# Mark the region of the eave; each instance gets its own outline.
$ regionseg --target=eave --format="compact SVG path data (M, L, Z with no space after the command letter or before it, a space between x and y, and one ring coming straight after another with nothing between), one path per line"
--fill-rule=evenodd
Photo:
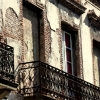
M89 20L91 25L100 30L100 17L96 15L97 14L93 11L95 10L89 10L87 16L88 14L88 18Z
M58 0L60 4L61 4L69 9L79 15L83 14L84 13L85 13L86 8L77 2L73 0Z

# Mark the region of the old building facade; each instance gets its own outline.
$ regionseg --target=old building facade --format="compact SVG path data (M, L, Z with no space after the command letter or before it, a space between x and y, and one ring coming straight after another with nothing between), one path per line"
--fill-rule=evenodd
M17 93L22 94L25 100L100 100L99 92L100 88L99 89L100 83L100 67L99 69L100 61L100 21L100 0L13 0L9 2L8 0L0 0L0 42L4 44L4 45L8 45L14 48L13 55L14 53L14 67L15 73L14 71L15 76L19 76L16 78L18 85ZM2 100L2 98L12 91L16 90L16 86L14 86L14 89L10 89L12 86L7 90L11 90L3 96L0 95Z

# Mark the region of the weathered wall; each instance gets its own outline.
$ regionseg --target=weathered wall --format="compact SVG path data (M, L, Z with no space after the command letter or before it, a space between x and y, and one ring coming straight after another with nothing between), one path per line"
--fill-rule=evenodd
M24 35L24 60L25 62L34 61L32 60L37 61L39 60L39 40L38 33L39 35L38 22L38 17L35 11L34 13L33 11L28 9L29 8L24 7L24 8L23 12L24 10L23 17L23 21Z
M93 67L93 55L92 57L93 49L93 40L92 42L93 37L92 32L90 30L90 23L88 19L87 14L89 10L93 10L94 8L94 10L98 16L100 12L97 7L87 0L88 1L82 0L82 4L87 8L85 12L82 16L81 30L82 44L82 50L83 62L83 66L84 80L88 81L89 82L94 84L94 79L95 81L93 74L94 74L93 71L94 70Z
M94 61L93 59L94 65L94 72L95 84L98 86L100 86L100 52L99 48L98 48L94 46L93 51L93 57Z
M76 14L72 12L65 7L64 7L56 2L56 0L51 0L48 2L47 0L46 4L47 20L50 26L51 31L50 32L51 36L50 39L51 37L51 42L50 46L51 48L51 52L49 56L50 56L49 59L49 64L61 69L62 63L62 44L61 46L62 42L61 44L62 40L61 41L62 37L61 28L60 24L62 20L63 21L67 20L67 24L68 23L73 26L75 26L73 25L79 26L80 22L80 17Z
M19 0L12 0L12 2L10 2L7 0L2 0L2 3L3 7L2 5L3 15L3 19L5 23L5 17L6 11L9 7L13 8L13 9L16 13L18 16L20 12L20 7L19 9L20 5Z
M22 62L22 38L21 40L22 36L22 33L20 31L20 23L19 19L20 9L20 4L19 0L12 0L12 2L10 2L7 0L0 0L2 1L1 5L2 3L2 20L3 18L2 22L2 26L3 30L1 35L4 41L4 42L13 47L14 47L14 64L15 68L17 67L20 62Z
M62 48L61 41L62 43L61 37L62 39L61 26L61 21L63 21L73 27L77 25L79 41L81 41L79 47L79 49L83 51L82 52L80 51L80 56L81 56L80 60L82 63L81 65L83 69L80 70L83 72L83 78L87 81L93 83L94 83L93 68L93 55L92 57L93 50L93 46L92 39L97 39L99 42L99 37L98 40L96 35L95 37L95 33L98 33L99 35L99 31L94 32L95 28L94 30L90 29L90 23L89 23L87 15L88 11L94 9L94 10L98 16L100 12L97 7L96 7L89 2L86 2L86 0L82 0L82 3L87 9L83 15L81 16L79 16L57 2L55 1L57 0L37 0L37 2L39 2L44 5L43 16L44 19L42 21L44 26L43 27L43 32L39 32L41 33L44 40L44 54L41 54L41 56L43 56L46 62L60 69L62 69ZM23 12L20 12L20 1L18 0L12 0L12 2L10 2L7 0L2 0L0 8L2 11L0 9L0 32L2 32L2 27L3 25L4 29L3 31L5 36L3 36L7 43L8 44L14 47L15 61L15 66L17 66L19 62L22 62L22 52L24 51L24 61L27 61L38 60L39 55L38 40L37 41L38 33L38 28L37 15L33 12L25 9L24 7L24 19L23 16ZM23 26L24 34L23 36L23 31L20 31L19 14L22 13L23 22ZM38 7L38 3L36 3L36 0L28 0L30 1L36 6ZM24 46L24 50L23 51L22 49L22 45ZM3 21L2 19L3 16ZM36 34L35 36L33 35ZM24 36L24 40L23 38ZM82 45L81 43L82 41Z
M50 30L51 28L50 33L51 43L50 48L51 46L51 52L49 56L49 61L50 65L52 65L58 68L60 68L60 59L59 46L58 42L59 36L56 31L58 28L59 30L59 12L57 11L59 11L56 4L52 4L51 2L46 2L46 13L47 11L46 15L47 13L47 19L50 26Z
M2 25L3 24L2 21L3 23L2 19L3 21L2 15L3 17L2 12L2 0L0 0L0 34L2 31Z

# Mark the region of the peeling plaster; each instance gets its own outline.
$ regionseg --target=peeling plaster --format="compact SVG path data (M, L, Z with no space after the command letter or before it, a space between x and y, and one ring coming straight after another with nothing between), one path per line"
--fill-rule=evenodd
M60 69L60 59L59 46L58 42L59 36L57 35L58 34L53 31L51 31L51 54L49 58L49 62L52 66L56 66L55 67Z
M50 24L50 26L52 30L57 30L55 29L59 28L59 15L57 6L56 6L53 4L49 2L46 2L46 7L47 13L47 17Z
M14 49L14 64L15 68L14 66L15 70L16 68L18 65L18 64L22 62L21 58L22 56L22 52L21 48L22 50L21 45L21 40L16 40L9 37L7 37L7 44L13 47Z
M58 7L59 7L62 19L63 20L67 20L71 23L74 23L79 26L80 22L80 16L74 13L65 7L59 4Z
M13 8L17 15L18 16L19 16L20 10L20 5L19 0L12 0L10 3L9 0L3 0L2 3L3 7L2 5L3 15L4 25L5 23L5 17L6 11L9 7Z

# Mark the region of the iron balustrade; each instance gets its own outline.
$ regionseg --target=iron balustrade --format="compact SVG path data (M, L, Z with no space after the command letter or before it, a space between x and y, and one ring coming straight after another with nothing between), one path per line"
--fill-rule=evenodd
M42 95L58 100L100 100L100 87L98 87L85 81L67 73L54 67L40 61L33 61L35 62L30 62L22 63L20 64L18 72L18 76L17 78L19 83L19 87L20 93L27 97L28 96L36 96L38 94Z
M13 47L7 45L0 42L0 78L2 81L6 80L10 82L14 83L14 78L15 80L14 75L14 54L13 49L14 51ZM9 84L7 83L6 83L4 84Z

